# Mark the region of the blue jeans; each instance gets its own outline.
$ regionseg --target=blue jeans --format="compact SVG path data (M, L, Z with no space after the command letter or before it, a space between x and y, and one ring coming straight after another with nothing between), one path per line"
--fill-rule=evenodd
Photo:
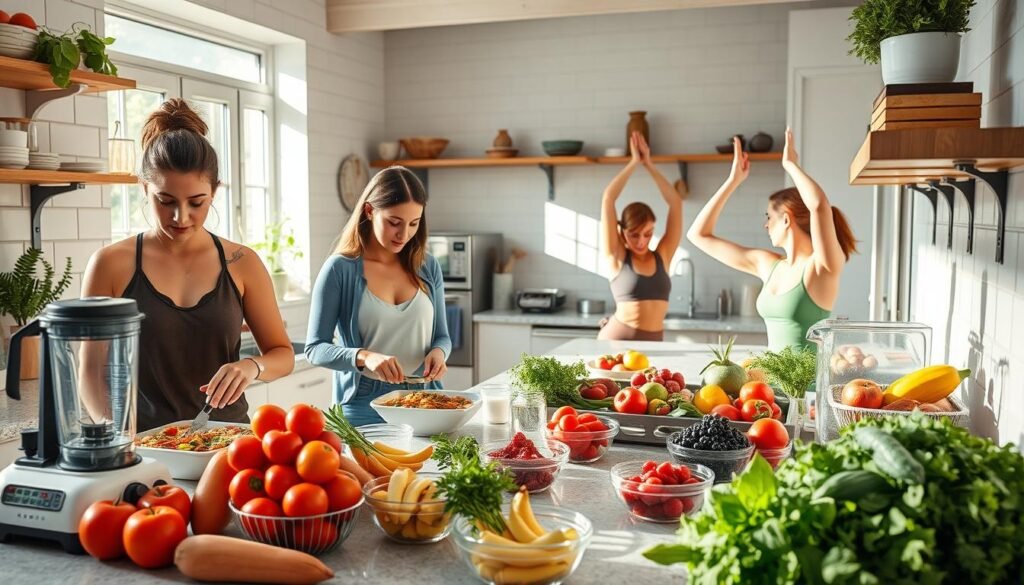
M347 420L355 426L381 423L385 422L370 405L371 401L389 392L397 390L442 389L443 387L440 382L434 381L424 384L392 384L364 376L360 376L356 393L350 401L342 405L342 411Z

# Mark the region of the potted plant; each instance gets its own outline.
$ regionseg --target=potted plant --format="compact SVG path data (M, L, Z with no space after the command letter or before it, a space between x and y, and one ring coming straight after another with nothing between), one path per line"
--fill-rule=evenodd
M303 252L297 247L293 230L284 228L287 220L266 224L264 232L264 240L253 244L252 248L259 252L268 266L276 297L278 301L283 301L288 285L289 277L285 268L286 262L303 258Z
M869 64L881 63L883 82L887 84L918 83L941 83L953 81L956 77L959 59L961 33L968 32L970 10L975 4L975 0L866 0L853 10L850 20L855 22L854 31L846 38L854 45L850 52Z
M54 282L55 272L53 266L42 257L42 250L30 247L19 258L11 272L0 272L0 314L10 315L17 325L11 327L12 332L16 331L41 312L48 303L58 300L70 284L71 274L71 258L67 258L64 272L59 281ZM39 358L38 337L25 339L21 357L21 379L34 379L38 377L39 369ZM42 279L35 277L39 262L44 267Z

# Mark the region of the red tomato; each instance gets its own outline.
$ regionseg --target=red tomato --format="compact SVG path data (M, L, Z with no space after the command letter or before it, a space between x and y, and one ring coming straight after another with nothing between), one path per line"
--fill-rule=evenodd
M594 420L581 424L577 431L599 432L607 431L607 426L603 422L599 420Z
M562 406L555 411L552 416L550 420L557 423L563 416L570 415L577 416L577 411L573 407L569 406Z
M277 464L293 464L303 446L303 440L297 433L290 431L270 430L263 436L262 445L262 449L263 453L270 462Z
M271 516L278 517L283 516L283 512L279 504L269 498L263 497L258 497L249 501L243 506L242 511L249 514L260 516Z
M343 445L339 436L331 430L325 430L315 439L317 440L325 442L332 446L340 454L343 450Z
M671 462L666 461L658 465L655 470L662 483L668 485L673 485L677 483L677 474L675 468Z
M294 517L319 515L328 511L329 501L326 491L320 486L310 483L301 483L294 486L287 491L282 502L282 508L286 516Z
M328 482L322 486L328 497L328 511L333 512L349 508L356 505L362 496L361 487L356 479L346 473L339 472Z
M24 13L16 13L10 16L10 20L7 22L12 25L16 25L35 30L37 29L37 25L33 18L29 15Z
M0 23L6 24L9 23L11 17L8 13L2 10L0 10Z
M765 418L770 418L772 413L771 406L766 402L762 400L750 400L743 403L741 414L743 420L749 422Z
M115 503L109 500L95 502L88 507L79 522L78 530L80 542L88 554L100 560L111 560L124 556L125 552L122 535L125 524L130 516L138 510L135 505L125 502Z
M286 413L283 408L276 405L267 404L259 406L251 419L251 429L258 438L263 439L266 433L271 430L275 430L282 431L286 430Z
M737 421L741 420L741 411L732 405L725 404L721 404L716 406L712 409L711 414L722 416L730 420Z
M123 534L123 544L128 557L139 566L147 569L163 567L172 564L175 549L187 536L186 522L176 510L167 506L140 509L131 515L125 523Z
M780 421L769 418L764 418L754 421L747 433L748 437L757 449L780 449L786 447L789 443L789 436L785 427Z
M595 386L584 388L580 392L581 397L587 400L601 400L606 398L605 388L601 385L595 385Z
M187 492L180 487L168 485L160 485L152 488L140 498L137 504L139 508L145 508L157 506L168 506L178 511L187 522L191 516L191 501Z
M577 415L567 415L559 418L558 425L559 429L566 432L572 432L578 430L579 426L579 421Z
M231 467L237 471L241 471L247 469L262 469L266 464L266 460L260 439L253 436L244 436L234 439L228 448L228 462Z
M773 389L766 383L761 381L752 381L746 383L741 387L739 395L740 401L744 403L750 400L761 400L773 405L775 401Z
M240 517L243 529L248 533L259 535L262 539L273 541L277 540L279 528L281 523L275 520L263 518ZM283 511L278 503L266 497L253 498L243 506L242 511L256 516L283 517Z
M334 478L340 465L340 457L337 451L325 442L314 440L303 446L296 460L296 468L300 477L305 481L318 484L327 482Z
M616 412L631 414L646 414L647 408L647 399L644 393L633 387L629 387L619 391L616 395L613 402L613 406Z
M778 420L782 420L782 411L778 404L773 403L771 406L772 408L772 418Z
M599 420L595 414L587 412L587 413L579 414L577 418L580 424L585 424L591 422L597 421Z
M312 405L303 404L299 404L292 407L286 416L286 424L287 430L295 432L305 441L311 441L316 439L324 430L325 424L325 420L321 411Z
M327 547L334 543L337 538L337 527L333 524L320 519L313 519L296 523L293 533L295 545L300 550L308 550L313 551Z
M267 495L271 498L277 501L281 501L288 489L302 481L294 467L274 464L270 466L265 473L264 489Z
M233 477L229 485L229 493L231 500L235 507L241 509L248 501L257 497L262 497L266 495L263 472L255 469L247 469L239 472Z

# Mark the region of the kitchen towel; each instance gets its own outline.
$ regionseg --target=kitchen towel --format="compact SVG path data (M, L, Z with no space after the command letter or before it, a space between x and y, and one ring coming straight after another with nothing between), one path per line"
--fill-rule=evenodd
M446 315L448 326L449 335L451 339L452 347L452 352L462 348L462 308L457 305L448 305L446 308Z

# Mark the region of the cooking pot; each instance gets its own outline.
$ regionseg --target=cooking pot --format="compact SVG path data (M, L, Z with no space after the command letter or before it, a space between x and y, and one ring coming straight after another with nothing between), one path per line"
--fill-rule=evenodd
M596 299L579 299L577 302L577 313L584 315L604 314L606 308L606 304L604 300Z

